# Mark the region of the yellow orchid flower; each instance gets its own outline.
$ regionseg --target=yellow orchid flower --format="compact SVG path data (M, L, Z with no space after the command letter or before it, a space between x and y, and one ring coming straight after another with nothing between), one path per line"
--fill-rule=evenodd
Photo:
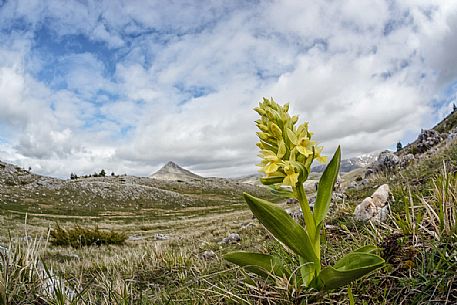
M323 149L323 147L321 146L316 146L315 149L315 154L314 158L320 163L323 164L327 163L327 156L322 156L321 153Z
M304 124L299 125L296 131L296 132L299 137L306 136L308 132L309 123L307 122L302 123Z
M283 163L283 169L286 175L286 176L283 181L283 184L288 185L294 187L297 185L298 181L299 173L295 172L295 168L290 162L286 161L284 162Z
M267 176L272 174L278 171L280 164L279 164L286 153L286 149L284 141L280 141L278 150L277 154L270 150L261 150L261 152L259 156L263 159L261 164L260 164L262 167L261 171L266 172Z
M297 141L296 148L297 150L307 158L308 157L313 154L313 147L315 144L315 142L310 140L308 137L302 137Z
M309 133L307 130L307 123L303 123L305 124L300 125L296 132L295 132L290 129L286 128L287 135L289 139L293 145L296 150L307 158L308 157L313 154L313 147L315 144L315 142L310 140Z
M263 159L259 165L261 167L260 171L264 172L268 178L281 172L285 176L283 184L296 185L301 169L284 162L297 161L308 167L314 159L322 163L326 163L326 157L321 155L322 148L317 146L316 142L311 140L312 134L309 130L308 122L304 122L296 127L298 116L290 116L288 112L289 105L280 106L272 99L264 99L255 110L260 114L260 118L254 122L260 130L257 134L261 141L257 145L260 149L260 157ZM284 156L287 156L288 161L285 160Z

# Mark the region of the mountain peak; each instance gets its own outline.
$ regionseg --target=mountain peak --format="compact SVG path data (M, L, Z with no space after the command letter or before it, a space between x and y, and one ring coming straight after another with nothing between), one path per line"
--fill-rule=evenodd
M160 180L180 180L187 181L195 179L200 179L203 178L195 174L190 171L183 168L174 162L173 161L169 161L161 168L150 176L152 178Z
M170 161L166 163L162 168L170 168L168 167L181 169L183 168L179 166L179 165L172 161Z
M365 154L351 158L341 160L340 168L340 172L344 173L349 172L355 169L359 168L366 167L377 159L378 154L376 153L372 153L374 154ZM323 172L328 164L323 164L325 165L317 165L311 168L312 173L313 172Z

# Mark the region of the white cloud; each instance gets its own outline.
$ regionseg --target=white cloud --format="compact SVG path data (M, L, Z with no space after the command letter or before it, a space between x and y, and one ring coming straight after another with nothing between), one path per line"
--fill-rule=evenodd
M70 171L86 173L102 169L146 175L168 160L174 160L200 173L214 175L242 175L254 171L256 156L253 106L264 96L291 103L291 109L311 123L311 128L330 154L340 143L346 157L386 148L440 117L456 93L451 84L457 80L457 67L454 52L457 46L457 5L451 2L431 1L324 1L318 2L285 0L252 4L244 1L174 2L141 1L69 2L64 6L59 1L9 2L0 10L0 36L5 43L0 48L0 135L7 143L0 146L0 157L25 165L29 163L42 173L66 177ZM74 51L64 49L45 54L35 51L37 41L34 34L44 23L57 34L52 38L61 43L71 34L82 35L86 40ZM48 63L50 57L59 65L59 75L45 80L40 72ZM443 107L435 105L437 100L444 100ZM23 24L18 28L13 28L19 19Z
M2 110L0 113L0 118L3 122L7 122L11 124L14 124L25 119L24 117L26 113L26 105L22 99L22 92L24 88L24 80L13 68L0 68L0 107Z

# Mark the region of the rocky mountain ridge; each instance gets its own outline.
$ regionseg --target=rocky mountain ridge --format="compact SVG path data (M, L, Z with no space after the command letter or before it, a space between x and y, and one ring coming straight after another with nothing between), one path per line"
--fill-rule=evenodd
M157 180L178 181L184 181L200 180L204 178L188 170L183 168L177 164L172 161L170 161L164 165L164 166L154 173L150 175L150 178L157 179Z
M435 154L443 148L449 145L455 145L455 141L457 138L457 112L454 111L431 129L422 129L416 140L408 144L398 151L394 152L387 150L380 153L375 161L368 166L365 174L365 178L375 173L382 171L391 171L401 168L405 168L412 163Z
M340 172L342 173L346 173L355 170L355 169L367 167L369 165L377 159L378 154L374 153L372 154L365 154L351 158L341 160L340 167ZM326 167L326 164L321 164L323 165L318 165L311 168L311 171L314 172L320 173L324 171Z

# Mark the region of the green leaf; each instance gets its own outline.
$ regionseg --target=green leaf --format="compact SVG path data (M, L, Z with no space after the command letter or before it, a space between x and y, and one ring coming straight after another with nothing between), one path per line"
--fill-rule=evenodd
M332 159L328 165L323 173L319 182L315 205L314 206L314 217L316 225L320 224L324 219L329 209L334 185L336 181L338 175L340 164L341 153L340 152L340 147L338 147Z
M253 213L272 235L281 242L298 255L302 256L307 262L314 262L318 264L319 261L314 252L312 244L308 235L304 229L297 223L281 208L269 202L244 193L244 197L249 207Z
M257 274L264 277L268 277L272 275L272 274L281 277L286 273L279 258L271 255L241 251L235 251L237 252L232 252L225 255L224 258L228 261L238 265L244 268L249 271Z
M276 195L285 198L295 198L295 194L291 191L281 187L275 186L269 186L271 192Z
M312 262L305 262L304 263L303 258L299 257L300 264L300 274L304 285L307 287L309 286L311 282L315 277L315 271L316 273L315 264Z
M384 260L380 257L371 253L357 252L352 252L342 258L332 267L330 266L323 269L319 274L319 278L323 285L322 289L328 290L335 289L348 284L358 279L374 270L383 266Z
M379 248L373 245L367 245L352 251L355 252L371 253L373 254L379 251Z
M265 185L269 185L283 182L284 178L284 176L274 176L272 177L262 177L260 178L260 182Z

